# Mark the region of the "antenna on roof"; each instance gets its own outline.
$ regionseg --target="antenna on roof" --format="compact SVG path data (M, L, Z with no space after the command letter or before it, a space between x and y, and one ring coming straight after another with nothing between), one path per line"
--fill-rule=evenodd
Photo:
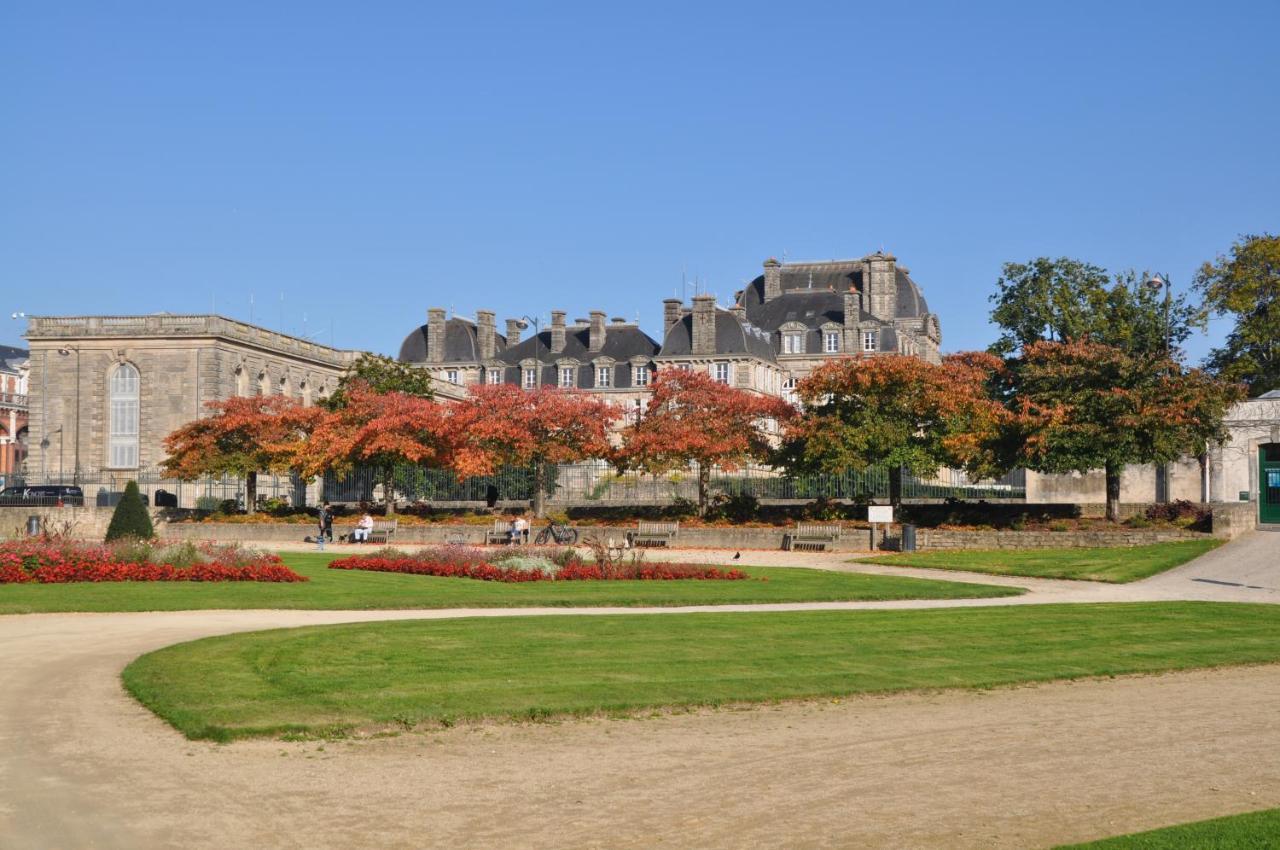
M808 275L808 288L812 290L813 278L813 274L811 269Z

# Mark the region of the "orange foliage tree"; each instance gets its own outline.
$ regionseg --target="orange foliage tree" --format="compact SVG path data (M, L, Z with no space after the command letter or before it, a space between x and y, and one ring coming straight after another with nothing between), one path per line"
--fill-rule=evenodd
M251 513L256 510L257 476L262 471L281 473L296 471L296 446L323 416L323 412L283 396L235 397L208 403L211 414L186 424L167 436L164 443L168 457L161 465L165 471L183 480L193 480L204 475L232 474L244 477L246 482L246 510Z
M502 466L532 467L535 481L533 506L536 517L544 516L549 474L555 465L611 456L610 426L623 415L617 407L586 393L546 386L527 391L510 384L472 386L468 398L455 405L456 427L465 433L465 444L452 465L460 476L490 474Z
M1222 420L1229 406L1243 396L1243 387L1214 379L1199 369L1183 370L1177 363L1158 354L1137 354L1086 340L1066 343L1042 342L1027 346L1019 360L1012 362L1012 408L1021 437L1020 462L1032 470L1053 473L1104 469L1108 519L1118 521L1121 477L1126 464L1167 463L1185 454L1202 454L1209 442L1224 438Z
M711 469L716 466L730 471L751 460L763 461L770 457L772 424L790 417L795 410L783 400L753 393L718 382L702 371L665 368L655 374L648 409L622 431L622 447L618 455L619 465L651 472L664 472L696 464L698 472L698 505L704 515L709 505L709 484Z
M997 447L1007 415L990 390L1002 363L994 356L977 353L950 356L941 364L933 364L912 356L888 355L837 359L821 366L796 385L802 412L789 424L778 460L791 471L837 473L849 469L862 470L874 465L889 467L891 505L901 504L903 468L919 476L933 475L943 465L963 468L980 475L1001 471Z
M296 441L287 453L302 475L310 477L332 470L348 469L357 464L367 464L379 470L388 516L395 513L395 468L403 464L439 467L451 467L464 446L451 407L428 398L399 391L378 392L358 379L345 387L343 405L322 414L306 438Z

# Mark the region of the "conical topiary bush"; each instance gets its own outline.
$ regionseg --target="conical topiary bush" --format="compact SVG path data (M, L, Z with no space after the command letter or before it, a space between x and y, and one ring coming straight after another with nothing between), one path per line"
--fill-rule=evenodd
M122 497L116 506L105 537L107 542L123 538L152 539L154 535L154 529L146 507L143 503L137 483L131 480L127 484Z

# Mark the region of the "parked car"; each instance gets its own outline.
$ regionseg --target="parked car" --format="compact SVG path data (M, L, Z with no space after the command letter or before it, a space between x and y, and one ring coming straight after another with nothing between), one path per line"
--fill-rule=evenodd
M32 486L8 487L0 491L0 506L84 506L84 497L82 489L77 486L55 485L30 485Z

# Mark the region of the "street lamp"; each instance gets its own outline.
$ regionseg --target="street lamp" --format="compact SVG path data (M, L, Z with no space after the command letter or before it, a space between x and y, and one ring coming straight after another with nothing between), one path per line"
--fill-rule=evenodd
M1171 354L1171 280L1167 274L1155 273L1145 281L1145 285L1152 291L1158 293L1162 288L1164 291L1165 354L1167 359Z

